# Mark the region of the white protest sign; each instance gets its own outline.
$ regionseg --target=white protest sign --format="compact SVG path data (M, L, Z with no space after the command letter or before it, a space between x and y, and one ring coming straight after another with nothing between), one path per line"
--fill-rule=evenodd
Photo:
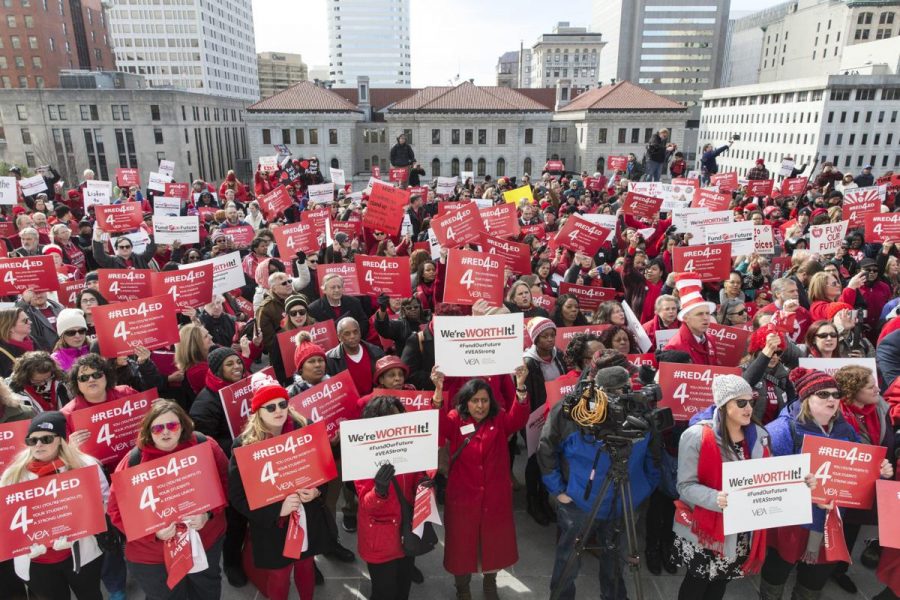
M527 454L529 458L536 453L539 443L541 432L543 427L546 422L547 414L547 406L542 404L530 414L525 428L526 434L526 440Z
M15 177L0 177L0 205L16 205L18 200L17 195L17 183Z
M658 329L655 334L656 340L656 350L662 350L671 338L676 336L678 332L678 328L672 329L662 330Z
M183 244L199 244L199 219L195 216L172 216L154 215L153 223L154 233L154 242L157 244L164 244L169 245L177 241Z
M258 162L260 166L260 170L267 173L276 171L278 168L278 156L259 156Z
M112 192L112 183L108 181L102 181L92 180L86 182L86 186L83 191L83 204L86 213L90 206L97 204L110 204Z
M610 230L607 241L612 241L615 236L617 221L616 215L612 214L600 214L586 213L579 216L590 222L604 227Z
M840 249L841 245L845 238L849 224L849 219L835 223L829 223L811 226L809 230L810 234L810 239L809 248L810 252L822 255L834 254Z
M330 182L328 182L321 184L314 184L308 186L309 199L310 203L329 203L333 202L334 196L334 183Z
M780 177L787 178L792 175L795 164L795 160L788 160L786 159L782 161L778 174Z
M624 301L621 303L626 319L626 328L630 331L642 353L648 353L652 347L652 343L648 335L628 303Z
M162 160L159 162L158 173L163 175L169 178L169 181L174 181L174 177L175 165L174 161L166 160Z
M330 176L331 180L334 184L340 188L342 188L346 185L345 174L343 169L330 168Z
M706 227L716 225L727 224L733 222L733 213L727 210L725 211L716 211L687 215L687 232L692 235L691 239L688 241L688 245L699 245L707 243L705 232Z
M437 177L437 185L435 193L438 195L451 195L454 193L458 178L456 177Z
M438 260L440 257L441 246L434 233L433 229L429 228L428 231L428 238L430 253L432 260Z
M793 525L802 525L812 522L812 506L811 491L803 480L810 470L810 455L806 454L793 455L727 462L723 463L722 490L728 493L728 505L723 511L724 535Z
M194 268L202 265L209 264L213 264L213 293L218 295L237 289L245 285L244 274L241 265L241 255L236 251L231 253L214 257L210 259L189 264L190 265L179 265L179 269L183 269Z
M754 226L752 221L742 221L740 222L709 226L705 227L706 244L713 244L730 243L732 254L738 256L742 256L752 254L754 250Z
M132 252L133 254L138 255L143 254L146 250L151 241L148 233L143 230L137 230L139 231L124 234L124 236L131 241L133 247Z
M474 184L475 180L475 175L474 171L461 171L461 181L462 181L464 185L465 183L468 179L471 179Z
M153 191L164 192L165 190L165 184L171 182L172 178L166 174L155 172L150 172L148 184L148 189Z
M759 225L754 227L754 253L761 255L774 255L774 233L771 225Z
M524 325L522 313L515 313L468 317L434 316L434 341L435 363L445 375L467 377L500 374L511 374L522 362L523 335Z
M688 228L688 216L708 213L708 209L704 208L686 207L679 207L674 210L671 217L672 219L672 225L676 227L679 233L687 232Z
M438 410L423 410L374 418L342 421L340 425L340 442L343 482L374 478L380 467L388 462L394 466L396 475L436 469L438 456Z
M181 208L181 199L176 197L155 197L153 203L154 217L163 216L179 216Z
M876 372L876 358L824 358L804 357L799 359L799 366L805 368L818 370L832 376L842 367L851 365L864 367L870 369L874 375Z
M48 190L45 179L40 175L34 175L36 176L21 179L19 182L24 196L28 197Z
M403 220L401 226L401 236L412 236L413 232L413 226L412 228L411 217L407 211L404 215Z

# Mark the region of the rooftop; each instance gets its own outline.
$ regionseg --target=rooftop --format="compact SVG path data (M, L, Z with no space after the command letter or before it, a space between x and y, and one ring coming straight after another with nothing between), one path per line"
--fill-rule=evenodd
M315 112L359 112L358 106L334 91L321 87L310 81L302 81L268 98L262 99L247 108L251 111L292 111Z
M621 81L615 84L588 90L573 99L569 104L561 108L559 112L583 111L613 111L636 110L652 110L681 111L686 110L683 105L670 99L627 81Z
M542 112L553 108L515 89L491 86L477 86L467 81L455 86L430 86L417 91L414 95L393 105L389 110L398 112L405 111L468 112L475 111L504 112Z

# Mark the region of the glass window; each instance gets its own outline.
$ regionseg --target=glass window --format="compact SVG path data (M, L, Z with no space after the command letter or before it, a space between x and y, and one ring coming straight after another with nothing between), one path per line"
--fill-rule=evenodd
M487 143L487 130L485 129L479 129L478 132L478 144L481 145L486 145ZM525 142L528 143L530 142Z
M525 144L532 144L533 142L533 129L531 128L526 128L525 131Z
M151 113L151 120L155 121L159 121L160 119L160 109L159 105L150 105Z
M452 129L451 132L451 144L456 145L460 144L460 130L458 129Z
M479 158L477 165L477 170L476 174L480 177L484 177L486 173L486 160L483 158Z
M607 128L600 128L599 131L598 143L602 143L603 144L607 143L607 138L608 132Z
M287 145L291 143L291 139L290 134L291 134L291 130L287 128L281 129L282 143L283 144Z
M296 144L301 145L305 144L304 140L305 138L305 129L296 128L295 131L295 140Z
M625 128L619 128L618 133L618 144L622 144L626 143L627 129Z
M451 177L455 176L459 176L460 172L459 165L459 161L457 158L453 158L451 162L451 171L450 175Z
M440 144L441 130L439 129L432 129L432 145L438 145Z
M159 128L154 128L153 132L154 136L155 144L160 145L164 143L163 129Z
M470 129L464 129L464 143L467 145L472 145L474 142L474 130Z
M263 128L262 131L262 143L268 145L272 143L271 140L271 130L267 128Z
M318 128L309 128L309 145L318 145Z
M497 159L496 170L496 176L501 177L506 175L506 164L505 159L501 157Z
M329 144L332 145L336 145L339 143L338 140L338 130L336 129L329 129Z
M500 145L505 145L506 141L506 129L498 129L497 132L497 144Z
M432 177L436 177L441 176L441 163L438 158L434 158L431 163L431 173Z
M23 144L28 145L32 145L32 140L29 128L22 128L21 131L22 140Z
M19 120L28 120L28 113L27 106L23 104L17 104L16 107L17 112L17 116Z

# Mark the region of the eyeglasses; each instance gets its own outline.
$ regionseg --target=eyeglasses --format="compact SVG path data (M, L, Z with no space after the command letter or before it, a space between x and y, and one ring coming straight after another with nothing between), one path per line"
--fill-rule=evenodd
M87 329L83 328L79 328L77 329L65 331L63 335L66 336L70 337L80 335L84 335L87 333Z
M286 286L291 285L291 280L289 279L281 281L276 285L279 285Z
M116 246L119 249L131 249L132 247L132 245L128 244L120 244Z
M30 447L35 446L39 444L44 445L48 445L53 443L57 436L55 434L46 435L37 437L27 437L25 440L26 445Z
M748 312L746 308L742 309L743 310L728 313L729 316L739 316L744 315Z
M841 392L830 392L823 390L822 391L816 392L815 395L817 397L824 400L830 398L837 399L841 399Z
M867 273L876 273L878 272L877 268L866 268L864 269L861 270Z
M287 400L282 400L276 403L266 404L261 407L270 413L276 412L276 410L283 410L287 409L288 405L289 404Z
M815 334L816 338L820 339L833 338L837 339L839 337L837 333L835 332L830 332L826 333L819 333Z
M308 314L306 313L308 312L304 309L299 309L295 310L291 310L289 313L290 316L293 317L299 316Z
M752 407L755 403L756 399L736 399L734 401L737 407L741 409L745 408L749 403Z
M79 375L77 379L80 382L87 382L91 379L98 380L106 376L102 371L96 371L91 373Z
M151 425L150 430L153 435L159 435L165 430L172 432L179 430L181 426L180 422L176 421L173 421L162 424Z

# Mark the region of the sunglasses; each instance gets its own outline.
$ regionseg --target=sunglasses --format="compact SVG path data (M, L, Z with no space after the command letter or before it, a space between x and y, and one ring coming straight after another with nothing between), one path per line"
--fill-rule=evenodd
M302 315L306 315L307 311L303 309L299 309L297 310L293 310L288 313L292 317L300 316Z
M838 401L841 397L841 392L829 392L824 390L815 393L815 396L819 398L824 400L829 398L838 399Z
M738 316L745 315L747 312L746 308L739 311L733 312L728 312L729 316Z
M119 249L131 249L132 247L132 245L123 245L122 244L115 246Z
M180 422L175 421L162 424L151 425L150 429L151 433L155 435L159 435L165 430L172 432L179 430L181 426Z
M741 409L745 408L748 404L753 405L755 404L755 399L736 399L734 401L737 407Z
M79 382L87 382L91 379L98 380L106 376L102 371L96 371L91 373L79 375L77 378Z
M837 339L839 337L837 333L832 332L830 333L818 333L816 334L816 338L821 339L829 338L833 338Z
M31 447L35 446L39 444L46 445L52 444L57 437L54 433L50 435L35 437L27 437L25 440L26 445Z
M287 286L291 285L291 280L287 279L289 280L285 280L278 283L278 285Z
M270 413L274 413L279 409L283 410L287 409L288 405L289 404L287 400L282 400L278 402L271 404L266 404L261 407Z
M87 329L83 328L79 328L77 329L65 331L63 335L66 336L70 336L84 335L87 333Z

